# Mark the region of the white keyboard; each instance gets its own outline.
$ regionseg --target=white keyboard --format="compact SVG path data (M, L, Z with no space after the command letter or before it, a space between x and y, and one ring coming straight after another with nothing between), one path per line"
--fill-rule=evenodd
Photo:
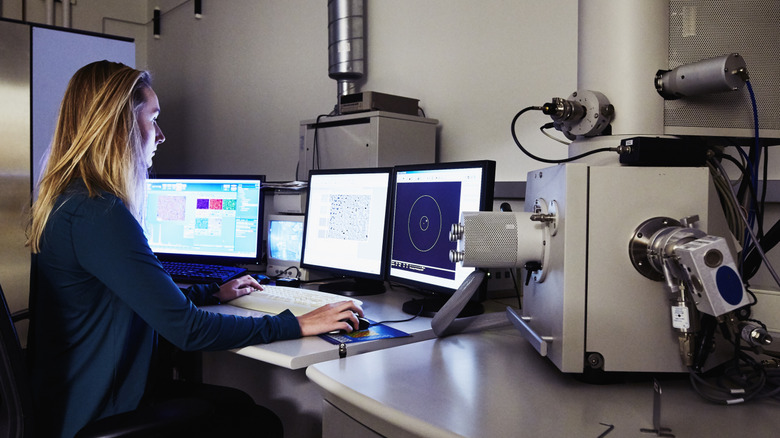
M237 298L228 302L233 306L275 314L288 309L296 316L300 316L326 304L347 301L353 301L361 307L362 301L335 294L300 288L284 286L264 285L262 291L255 291L249 294Z

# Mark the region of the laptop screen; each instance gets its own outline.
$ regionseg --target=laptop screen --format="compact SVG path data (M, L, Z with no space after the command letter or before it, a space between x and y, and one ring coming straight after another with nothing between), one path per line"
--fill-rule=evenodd
M147 185L144 228L151 248L161 260L189 261L226 264L247 263L259 263L262 257L263 199L261 189L264 179L263 175L247 176L188 175L184 176L160 175L147 180Z

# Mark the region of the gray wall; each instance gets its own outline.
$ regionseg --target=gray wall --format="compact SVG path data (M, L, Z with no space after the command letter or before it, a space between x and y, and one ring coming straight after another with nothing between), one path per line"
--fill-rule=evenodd
M177 0L124 1L120 0L79 0L72 8L73 28L136 38L136 66L152 70L163 110L160 121L167 138L156 157L156 170L168 172L260 172L275 180L293 180L298 157L299 122L331 111L336 101L336 83L327 76L327 0L251 0L203 1L203 18L194 18L192 2ZM577 0L396 0L390 1L366 0L367 66L362 89L418 98L427 116L439 120L438 160L496 159L498 181L524 181L526 172L541 166L523 155L513 143L509 129L512 118L523 107L542 104L554 96L567 96L576 88ZM549 120L537 112L521 119L518 130L523 143L538 154L553 158L565 157L567 148L539 134L538 127ZM44 1L28 1L24 12L16 1L3 6L3 17L45 22ZM151 17L156 6L163 12L160 39L152 38ZM62 24L61 3L56 5L55 24Z
M203 19L195 20L190 4L163 15L161 38L148 40L148 61L162 105L161 125L168 138L158 151L156 170L200 172L262 172L272 180L293 180L298 157L299 122L331 111L336 101L336 82L327 76L327 9L325 0L234 0L227 2L203 2ZM566 96L576 88L576 60L577 0L534 1L530 0L398 0L366 2L367 42L367 73L362 89L418 98L427 116L440 120L439 160L496 159L498 181L525 180L525 173L540 166L528 159L514 146L509 129L511 119L520 108L541 104L558 95ZM535 113L524 120L521 134L532 148L547 156L564 157L567 149L541 135L537 128L548 120ZM150 8L159 3L166 12L166 2L150 2Z

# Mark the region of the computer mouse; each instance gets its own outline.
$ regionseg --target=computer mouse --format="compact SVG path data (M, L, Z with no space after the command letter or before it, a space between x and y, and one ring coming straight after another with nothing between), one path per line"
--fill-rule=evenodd
M352 332L353 331L361 331L366 330L370 327L371 323L367 318L361 317L357 317L359 323L357 328L353 328ZM351 327L353 323L351 320L347 319L348 320L343 320L346 321ZM340 330L340 333L343 334L348 333L348 332L344 330Z
M359 324L358 329L358 330L363 331L361 330L366 330L370 327L371 323L369 320L363 317L358 317Z
M281 278L276 279L275 284L279 286L283 286L296 288L300 287L300 280L296 278L283 277Z
M271 280L268 276L261 274L252 274L251 276L259 283L262 285L267 284L269 284Z

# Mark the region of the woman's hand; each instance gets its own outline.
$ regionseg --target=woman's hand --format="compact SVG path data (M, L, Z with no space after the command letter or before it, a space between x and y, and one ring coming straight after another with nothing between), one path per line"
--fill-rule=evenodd
M358 327L358 316L362 317L364 316L362 308L352 301L344 301L323 306L301 316L297 317L301 330L303 336L315 335L338 330L352 331L354 327ZM346 321L351 321L351 325Z
M241 296L246 295L255 290L260 290L264 289L256 279L249 275L246 275L229 281L219 287L219 291L213 295L222 303L227 302Z

